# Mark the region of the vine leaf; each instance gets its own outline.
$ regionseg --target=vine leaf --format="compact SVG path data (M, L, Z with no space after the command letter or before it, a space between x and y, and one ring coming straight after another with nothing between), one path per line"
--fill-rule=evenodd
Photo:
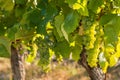
M120 22L120 16L118 16L114 14L107 14L103 16L102 16L101 20L101 24L104 25L104 32L105 46L105 53L104 54L109 63L110 68L111 67L113 66L117 63L118 59L118 56L116 56L115 49L114 49L117 44L117 43L119 39L118 40L119 36L118 38L120 31L120 25L119 20Z
M117 40L118 42L118 37L120 30L120 25L119 20L120 22L120 16L118 16L116 15L115 17L106 24L104 26L104 30L105 36L106 44L114 44ZM105 17L105 19L106 19L106 18Z
M63 15L59 15L55 17L55 27L60 37L63 37L63 34L61 30L61 24L62 24L64 20L64 16Z
M69 43L65 40L64 41L58 42L55 47L54 50L56 55L57 54L61 54L63 56L61 57L68 58L69 58L71 50L70 49ZM64 49L64 50L63 51L63 49Z
M70 5L71 5L77 2L79 0L66 0L66 2Z
M80 18L77 12L75 11L71 11L66 17L64 21L64 22L61 27L63 35L64 33L65 35L64 36L67 41L68 41L68 34L72 33L77 27L78 27Z
M62 24L61 29L61 30L66 40L69 42L68 35L65 30Z
M100 6L104 4L104 0L90 0L88 6L89 10L90 9L95 13L97 13L97 11ZM94 6L93 7L93 5L94 5Z
M18 32L19 24L15 24L13 27L7 30L7 37L13 41L15 41L15 34Z
M87 5L88 0L66 0L66 1L73 10L77 10L80 14L84 16L88 16L88 12Z
M114 5L120 8L120 0L114 0Z
M21 17L22 19L23 14L25 11L24 7L16 7L15 10L15 17Z
M72 47L71 53L72 51L72 59L76 61L78 61L80 58L80 56L79 56L82 50L80 46L76 45L78 46Z
M117 15L115 14L105 14L107 15L103 15L100 20L100 25L104 25L110 22L113 18L117 17Z
M34 9L30 11L29 11L24 14L22 19L20 23L22 25L27 25L31 27L33 27L37 26L40 22L41 18L40 11L39 9Z
M10 40L8 38L4 37L0 37L0 57L10 57L11 49L10 51L11 44Z
M70 34L69 36L70 44L69 42L70 46L72 55L72 59L76 61L78 61L80 58L80 54L82 50L82 37L81 36L76 34L77 35L74 35Z
M13 10L14 5L13 0L9 0L3 1L5 0L0 0L0 5L1 9L6 9L4 10L9 11ZM9 7L8 8L8 6L9 6Z
M24 5L27 1L28 0L15 0L16 4L20 5Z
M68 32L68 34L72 32L78 27L80 18L77 12L75 11L73 11L69 13L66 17L64 21L63 26L66 32L67 34Z

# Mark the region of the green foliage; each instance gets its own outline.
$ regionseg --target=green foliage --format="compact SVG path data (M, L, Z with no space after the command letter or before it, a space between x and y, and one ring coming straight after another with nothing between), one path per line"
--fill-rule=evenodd
M10 57L11 50L10 52L11 49L10 47L11 45L10 40L8 38L4 37L0 37L0 49L1 53L0 51L0 57Z
M107 64L109 64L105 57L104 58L104 53L102 51L99 55L99 64L105 74L107 71L107 69L109 65Z
M39 60L38 65L40 65L43 69L44 70L47 72L50 68L49 63L50 65L50 59L51 61L50 57L52 57L52 56L49 50L51 47L50 43L51 45L52 43L47 37L49 36L47 36L44 38L41 37L36 39L37 40L36 43L38 46L38 52L40 57Z
M62 55L64 58L69 58L70 54L70 48L69 43L65 40L57 43L56 44L54 50L56 54ZM62 48L61 49L61 47L62 47ZM64 49L64 50L63 51L63 49Z
M15 4L19 5L23 5L28 1L26 0L15 0Z
M108 23L114 18L118 15L115 14L106 14L102 16L100 20L100 25L104 25Z
M88 6L88 8L94 12L95 13L99 13L99 9L103 4L104 6L104 0L90 0Z
M70 43L69 41L70 50L72 55L72 59L76 61L78 61L80 58L80 54L82 50L82 37L80 35L76 34L75 35L71 34L69 36Z
M64 20L64 16L63 15L59 15L55 17L55 26L56 30L59 35L59 37L63 37L63 34L61 30L61 27Z
M104 28L105 32L105 37L107 42L109 43L113 43L114 45L114 41L115 43L118 39L118 37L120 30L119 32L120 28L119 25L120 27L119 19L120 21L120 16L116 16L118 15L114 16L115 17L111 20L109 21L111 22L107 22L109 23L105 24ZM110 32L111 34L112 35L109 34Z
M69 13L66 17L63 24L61 25L63 26L66 33L68 34L72 32L78 27L80 18L78 14L76 13L78 12L73 11Z
M119 24L120 18L120 0L4 0L6 1L0 0L0 56L5 57L9 57L8 53L10 53L10 47L12 43L17 41L18 40L19 40L25 43L22 43L28 48L24 48L30 51L30 53L28 56L27 61L32 62L36 57L38 53L40 58L39 63L44 69L48 69L50 61L51 61L53 54L59 59L64 58L69 58L72 53L72 59L76 60L76 61L80 59L80 54L82 50L82 46L85 45L85 48L87 52L87 61L89 66L92 67L100 66L104 72L106 72L108 67L110 66L111 67L115 65L120 57L120 48L119 50L120 44L120 22ZM101 56L102 53L102 58Z
M14 5L13 0L9 0L3 1L5 0L0 0L0 8L7 11L11 11L14 7ZM8 6L9 6L9 7L8 8Z
M88 0L66 0L66 3L68 3L70 8L74 9L72 10L77 10L79 14L83 15L84 16L88 16L88 12L87 5Z
M114 0L114 4L117 8L118 7L120 6L120 0Z

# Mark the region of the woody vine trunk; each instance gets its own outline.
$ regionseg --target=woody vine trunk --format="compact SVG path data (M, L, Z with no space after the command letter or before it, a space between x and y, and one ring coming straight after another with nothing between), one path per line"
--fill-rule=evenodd
M86 50L84 46L83 45L83 49L80 55L80 59L81 58L78 62L78 64L82 65L86 70L88 72L89 76L91 79L92 80L106 80L106 77L102 70L98 67L91 68L87 63L87 59Z
M15 48L12 44L11 49L11 60L12 74L13 72L12 76L12 80L25 80L25 74L24 61L24 54L20 54L21 49L22 51L22 46L21 46L17 48Z

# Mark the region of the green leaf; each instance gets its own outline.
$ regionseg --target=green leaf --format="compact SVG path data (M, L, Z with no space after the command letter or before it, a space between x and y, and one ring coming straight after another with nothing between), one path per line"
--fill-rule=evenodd
M48 2L41 1L41 3L38 7L42 10L40 10L40 14L38 14L42 16L41 19L40 21L39 19L39 25L37 27L37 31L38 33L46 35L47 34L46 31L46 24L51 21L53 20L57 13L58 12L55 5L52 5L52 3L48 4L46 3Z
M71 5L77 2L79 0L64 0L70 5Z
M60 37L64 36L67 41L69 41L68 38L68 34L69 34L75 30L78 26L79 22L79 18L80 20L79 16L76 11L70 11L72 12L68 13L66 17L65 18L65 20L63 15L60 15L56 16L55 21L55 26Z
M72 48L71 53L72 51L72 59L78 61L80 58L80 54L82 50L82 48L80 46L76 45L76 46Z
M0 57L10 57L10 55L6 49L6 47L2 44L0 44Z
M8 29L6 33L6 35L11 41L15 41L19 39L20 40L25 40L30 41L28 40L32 39L32 37L33 37L35 33L35 29L27 29L26 26L22 26L21 28L20 24L15 24L13 27Z
M8 29L7 33L7 37L13 41L16 39L15 35L18 31L20 26L19 24L15 24L13 27Z
M45 20L52 20L58 13L58 11L56 7L55 2L53 6L52 2L51 4L48 4L46 8L46 11L44 15L45 15Z
M13 0L7 0L3 1L5 0L0 0L0 5L1 9L3 9L7 11L9 11L13 10L14 6Z
M55 17L55 27L60 37L63 37L63 34L61 30L61 27L64 20L64 16L63 15L59 15Z
M15 0L15 4L22 5L23 5L28 1L26 0Z
M36 30L37 32L37 33L45 35L47 35L46 26L45 27L46 23L42 21L41 24L38 25Z
M2 14L2 11L0 11L1 12L0 16L1 14L0 19L0 24L1 28L7 27L7 29L13 27L16 22L17 24L16 19L15 15L11 12L9 13L5 11L4 10Z
M70 51L71 53L69 43L65 40L62 41L57 43L56 44L54 49L55 53L56 54L64 56L62 57L65 58L69 58L70 56Z
M69 42L68 35L65 30L62 24L61 29L61 30L63 34L65 39Z
M79 23L80 17L76 11L72 11L69 13L68 14L65 19L63 25L64 28L67 34L71 33L72 32L78 27Z
M113 0L114 4L114 7L119 7L120 9L120 0Z
M44 71L48 71L48 69L50 69L49 63L50 65L50 58L49 60L50 56L48 49L46 51L44 48L45 52L44 51L40 53L40 58L38 64L39 65L41 66Z
M4 37L0 37L0 57L10 57L11 49L10 50L11 44L11 43L9 39Z
M5 30L4 27L1 27L0 30L0 36L3 36L5 34Z
M69 34L69 44L71 51L72 55L72 59L77 61L78 60L80 59L80 54L82 50L82 37L80 35L73 33L71 34Z
M104 25L108 23L112 20L118 16L115 14L106 14L102 16L100 20L100 25Z
M111 25L106 25L108 26L105 26L104 30L105 28L105 34L106 44L112 43L112 44L116 41L118 40L118 35L116 31L115 32L115 27Z
M89 10L90 9L95 13L97 13L98 8L103 4L104 4L104 0L90 0L88 6Z
M25 7L16 7L15 10L15 17L17 17L22 18L23 14L25 11Z
M110 22L105 25L104 26L104 30L105 36L106 44L111 44L109 43L116 45L114 44L117 40L118 42L118 37L120 30L120 21L119 23L120 19L120 16L118 16L114 17L112 20L108 21Z
M29 29L31 30L27 29L29 30L23 29L19 29L15 35L15 36L16 41L17 39L24 40L28 41L32 39L35 34L35 29Z
M27 24L29 26L34 27L39 24L40 24L40 22L42 18L42 16L40 14L40 10L38 9L35 9L31 10L27 12L23 15L23 18L20 23L22 24L20 25L24 25Z

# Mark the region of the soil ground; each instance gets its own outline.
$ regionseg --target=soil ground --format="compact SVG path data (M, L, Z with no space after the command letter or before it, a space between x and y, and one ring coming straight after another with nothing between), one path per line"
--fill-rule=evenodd
M69 63L55 64L57 63L52 64L51 68L52 70L47 73L43 72L39 66L35 64L26 64L26 80L90 80L90 79L87 73L83 67L78 65L76 64L78 63L73 62L71 63L67 62ZM12 80L11 75L12 75L11 72L10 60L9 59L1 58L0 59L0 80ZM107 80L120 80L120 67L116 67L116 68L110 71L109 72L108 74L107 72Z

